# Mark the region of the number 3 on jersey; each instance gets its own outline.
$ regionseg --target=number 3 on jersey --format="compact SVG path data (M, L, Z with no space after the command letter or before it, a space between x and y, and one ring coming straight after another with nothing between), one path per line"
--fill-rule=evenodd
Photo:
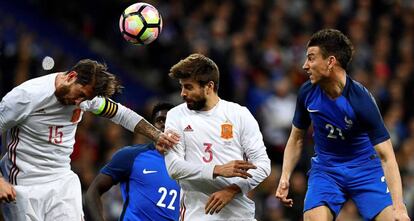
M205 163L207 163L211 162L213 158L213 154L212 149L211 150L212 144L210 143L204 143L203 146L204 144L203 148L204 146L204 151L207 155L202 158Z
M64 127L62 126L49 126L49 143L58 144L62 143L63 133L63 132L59 130Z

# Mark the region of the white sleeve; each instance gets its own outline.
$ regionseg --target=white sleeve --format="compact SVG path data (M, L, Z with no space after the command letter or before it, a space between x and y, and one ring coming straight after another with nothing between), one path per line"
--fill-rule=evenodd
M248 161L255 165L258 168L247 171L252 175L252 178L245 179L241 178L234 178L235 182L233 183L239 186L244 194L246 194L253 189L259 184L266 178L270 175L271 169L271 165L270 160L267 154L262 135L260 131L259 126L257 122L250 112L246 108L242 111L241 122L241 144L247 157Z
M4 130L8 130L16 125L20 122L27 118L27 116L35 109L34 105L31 101L30 96L26 91L19 88L15 88L4 96L0 103L0 132Z
M100 97L95 97L94 99L85 101L80 104L80 108L85 111L90 111L96 115L108 118L115 123L118 124L131 131L134 132L135 126L144 118L135 112L119 103L117 103L108 98Z
M183 144L184 135L177 125L179 117L169 111L167 114L165 130L171 129L175 131L179 134L181 138L178 144L168 151L165 155L165 162L169 176L173 179L178 180L184 179L185 180L196 180L205 179L212 180L213 178L214 165L205 165L190 163L185 160L185 147Z

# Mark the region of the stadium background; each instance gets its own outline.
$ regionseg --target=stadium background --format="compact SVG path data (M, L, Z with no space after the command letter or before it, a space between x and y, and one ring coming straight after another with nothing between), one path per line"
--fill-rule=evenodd
M293 208L284 208L273 196L280 171L282 154L289 131L298 88L307 78L301 69L304 59L306 42L314 31L327 27L340 29L350 37L355 47L356 51L348 74L365 85L373 93L382 112L385 123L391 135L403 179L405 198L410 215L414 215L414 42L414 1L410 0L311 0L214 0L194 1L188 0L146 1L158 8L163 17L164 28L159 40L147 46L133 46L122 39L118 29L118 19L124 8L136 2L127 0L85 1L21 0L11 1L1 0L0 5L0 91L1 98L13 87L28 79L57 71L65 70L82 58L91 58L107 63L111 71L120 77L125 87L124 92L114 98L147 117L153 104L160 100L169 100L176 104L180 102L178 84L167 77L169 67L192 52L199 52L211 57L219 66L221 73L220 96L247 106L259 122L272 160L272 175L251 194L256 203L258 220L300 220L306 186L306 172L309 166L309 158L313 153L311 140L306 143L304 155L292 177L290 193L296 202ZM81 178L83 190L87 188L98 171L118 148L128 144L146 142L145 137L133 137L130 133L108 121L86 115L78 130L72 165L74 170ZM115 220L122 207L119 191L114 187L105 197L105 210L108 220ZM360 220L353 203L347 203L337 220Z

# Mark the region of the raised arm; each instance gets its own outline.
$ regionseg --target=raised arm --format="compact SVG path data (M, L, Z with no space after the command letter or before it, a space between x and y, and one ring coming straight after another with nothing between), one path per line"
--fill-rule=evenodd
M179 138L178 134L172 131L161 132L141 116L135 112L119 103L117 103L107 98L99 97L95 97L93 100L87 101L81 103L81 107L83 110L90 111L96 115L108 118L115 123L119 124L132 132L141 134L147 137L155 142L157 148L160 152L164 152L165 150L170 148L178 142Z

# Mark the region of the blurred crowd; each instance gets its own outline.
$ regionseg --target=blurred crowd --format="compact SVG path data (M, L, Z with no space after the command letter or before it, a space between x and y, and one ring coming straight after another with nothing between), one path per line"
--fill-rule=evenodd
M347 72L351 77L360 82L372 92L383 115L384 121L391 135L403 179L405 199L410 216L414 214L414 0L261 0L180 0L146 1L156 7L162 15L164 27L161 35L157 41L148 46L134 46L124 41L119 33L118 20L122 10L135 1L65 1L64 6L60 1L44 0L21 0L8 3L0 3L0 91L1 98L13 87L28 79L52 72L65 70L83 56L107 62L110 67L119 67L121 79L133 79L127 87L144 88L151 92L151 96L129 93L119 96L122 101L140 100L139 105L135 102L127 102L128 106L148 118L152 105L160 100L168 100L176 104L182 102L179 96L179 86L167 76L169 68L181 59L194 52L202 53L212 58L219 66L221 73L219 94L221 98L237 102L248 107L259 122L272 164L272 175L251 194L256 203L258 221L302 221L303 202L306 191L306 173L309 167L309 159L313 154L313 145L310 138L305 145L303 157L292 177L290 194L295 203L293 208L285 208L273 196L279 178L284 147L289 134L295 106L297 90L307 79L301 68L305 59L306 43L312 33L322 28L337 28L349 36L355 47L354 57ZM148 142L144 137L136 136L109 122L86 114L78 129L72 161L73 169L80 177L85 191L99 170L117 149L128 144ZM122 208L121 196L116 188L105 195L105 210L108 220L116 220ZM337 219L341 221L361 219L353 203L348 202ZM56 27L65 37L65 41L39 30L31 19L41 20L43 28ZM21 13L28 9L34 18L20 19L10 7ZM84 43L81 53L66 44L79 46L78 42ZM50 60L45 60L46 55L53 58L53 65L50 69ZM312 137L312 130L307 135Z

